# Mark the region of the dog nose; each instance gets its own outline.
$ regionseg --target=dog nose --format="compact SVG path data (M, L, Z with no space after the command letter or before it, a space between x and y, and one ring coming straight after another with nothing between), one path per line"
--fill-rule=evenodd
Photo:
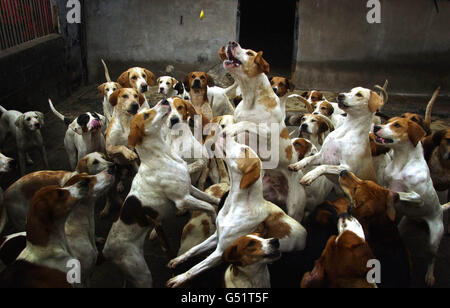
M163 101L162 99L161 105L168 106L170 105L168 101L169 100L164 99Z
M237 45L237 44L234 40L233 42L229 42L229 45L232 47L236 47Z
M340 173L340 177L344 177L349 175L349 171L348 170L344 170Z
M177 124L178 122L179 124L179 119L176 117L170 119L171 126L173 126Z
M306 124L302 124L301 126L301 130L306 130L308 127L308 125Z
M381 127L379 126L374 126L373 130L375 133L381 130Z
M37 123L33 126L35 126L35 128L39 129L40 127L40 123Z
M145 84L141 86L142 93L143 92L147 92L148 88L148 85Z
M339 94L337 98L337 100L342 102L343 101L345 100L345 94Z
M280 246L279 240L278 238L274 238L269 241L270 245L278 249Z
M273 86L273 90L277 95L278 93L278 88L274 87Z
M136 111L139 109L139 104L137 102L133 102L131 105L131 108Z
M313 112L314 115L318 115L320 113L316 112Z
M160 88L160 89L161 94L164 90L164 88Z

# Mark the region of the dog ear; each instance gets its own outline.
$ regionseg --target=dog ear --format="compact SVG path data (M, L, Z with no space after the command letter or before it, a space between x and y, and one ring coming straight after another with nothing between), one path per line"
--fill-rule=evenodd
M192 104L185 100L182 100L185 105L187 111L188 117L192 118L196 115L198 115L197 111L195 109Z
M184 87L183 83L179 81L180 82L175 83L173 88L176 90L178 95L184 94L183 93Z
M245 189L253 184L260 178L261 168L261 164L259 158L250 158L250 153L247 147L245 150L245 158L238 158L238 168L243 174L240 184L240 189Z
M106 84L104 84L106 83L102 84L97 88L100 94L103 96L105 95L105 90Z
M161 77L159 77L158 79L157 77L156 84L159 85Z
M424 136L425 138L426 133L424 129L418 124L410 120L408 122L408 136L415 148L419 142L419 140L420 142Z
M41 127L44 126L44 114L41 112L39 112L35 111L36 114L38 118L39 124L40 122Z
M287 88L288 86L289 91L291 91L291 92L295 90L295 84L290 80L286 78Z
M218 53L221 60L224 61L227 59L226 50L225 46L223 46L219 49Z
M306 91L302 93L301 96L307 99L309 96L309 91Z
M300 160L304 158L305 158L306 153L310 152L312 147L312 143L309 142L302 138L297 138L293 143L294 148L298 155L298 159Z
M272 81L274 77L275 76L269 76L268 78L270 83L271 82L272 84Z
M304 114L300 113L299 114L291 116L289 119L288 123L293 126L299 126L301 123L301 121L304 116Z
M207 82L207 86L210 87L214 87L215 85L214 79L208 74L206 74Z
M270 72L270 66L268 62L262 57L263 53L262 51L259 51L256 56L254 61L258 66L260 70L261 73L269 74Z
M24 129L24 125L25 115L23 114L16 119L15 124L18 128L22 130Z
M395 222L396 216L395 204L399 201L399 194L395 192L388 190L387 203L386 213L388 217L391 221Z
M118 101L118 98L120 94L121 90L119 89L115 91L110 95L109 100L109 102L113 107L117 105Z
M190 75L192 74L189 74L185 76L183 82L185 88L187 92L190 92Z
M129 71L126 71L120 75L117 81L123 88L130 88L132 87L129 80Z
M227 263L239 266L242 265L242 264L239 259L240 259L240 255L239 254L237 245L233 244L233 245L227 248L222 255L222 260Z
M321 118L319 116L318 123L319 123L318 136L319 137L318 140L319 144L322 145L325 138L325 132L329 130L331 130L327 122L326 122Z
M176 87L175 86L178 82L178 80L172 77L171 76L172 86L172 87Z
M139 105L142 106L145 102L146 98L145 100L145 96L138 92L137 95L138 93L139 101Z
M140 113L133 117L132 121L130 125L130 132L128 138L128 145L134 149L137 145L142 144L145 133L145 114L147 113Z
M374 113L378 111L384 104L384 102L382 98L376 92L372 91L370 91L370 96L369 100L368 105L370 112Z
M144 68L144 71L147 77L146 80L149 86L154 86L154 84L155 76L153 72L149 71L149 70Z
M106 117L96 112L94 113L99 117L101 125L102 125L102 128L106 128Z

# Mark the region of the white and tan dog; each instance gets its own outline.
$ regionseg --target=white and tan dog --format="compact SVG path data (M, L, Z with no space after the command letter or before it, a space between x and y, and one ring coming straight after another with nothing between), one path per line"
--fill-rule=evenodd
M71 286L67 280L68 262L74 258L70 251L64 230L67 218L75 207L85 198L89 196L91 188L90 180L86 179L71 186L64 188L57 186L50 186L40 189L33 198L27 217L27 236L26 247L17 258L15 262L8 266L0 275L0 287L35 288L59 288Z
M208 212L215 219L216 214L214 208L210 203L218 204L219 200L200 191L191 185L187 163L170 149L161 130L162 126L166 125L166 121L171 109L170 104L167 100L163 100L150 110L144 111L136 115L131 124L131 131L129 137L129 144L138 152L141 162L138 172L133 181L131 189L122 207L119 218L112 226L103 251L103 255L119 267L125 275L128 281L136 287L152 287L152 277L144 258L144 240L155 225L155 221L162 222L169 214L169 209L174 204L178 210L200 210ZM158 236L163 237L157 227Z
M16 231L25 231L26 225L26 219L30 204L31 199L38 190L46 186L56 185L62 187L72 178L80 174L85 173L92 175L98 174L112 166L113 164L107 161L104 154L98 153L91 153L81 160L78 164L74 172L64 171L40 171L28 174L18 180L7 189L4 194L4 209L1 216L0 223L0 232L4 231L5 223L9 220Z
M236 240L230 247L225 250L222 257L224 262L232 264L227 269L225 274L224 283L224 288L271 288L269 271L267 265L276 261L281 257L281 253L279 249L280 244L278 238L263 239L259 233L246 235Z
M41 132L41 129L44 124L44 115L40 112L35 111L23 113L13 110L7 110L0 106L0 146L3 146L7 133L11 133L15 139L18 152L20 172L23 176L26 172L26 163L33 164L33 162L29 156L28 152L36 147L39 150L44 164L45 169L49 169L47 155Z
M49 98L49 105L51 110L57 117L68 125L68 128L65 135L64 143L67 154L69 158L69 162L71 170L75 169L79 160L91 153L96 152L105 153L105 138L102 131L106 129L106 117L103 116L95 112L89 112L79 115L76 119L72 121L56 110L51 100Z
M178 81L174 78L170 76L162 76L157 79L156 84L158 88L158 93L163 95L167 98L168 98L176 96L183 99L183 100L190 101L190 97L189 93L185 90L184 84L180 81Z
M433 257L428 265L425 281L428 286L433 286L435 282L434 272L435 262L440 242L444 231L443 222L443 208L440 203L432 182L429 169L423 155L423 149L421 141L426 134L425 130L418 124L405 118L392 118L386 124L374 127L375 140L377 143L393 149L392 160L387 166L384 173L384 180L386 185L392 190L400 193L400 201L407 201L396 206L396 210L404 216L399 225L399 230L402 237L408 235L406 231L408 226L413 225L418 221L424 221L428 226L429 231L428 236L428 240L424 246L431 250ZM413 228L416 230L420 233L420 228ZM401 193L407 193L407 197ZM411 233L410 227L408 232Z
M98 90L101 95L103 96L103 100L102 104L103 108L103 115L105 116L106 120L106 128L111 120L113 112L113 106L109 103L109 99L112 93L117 90L121 88L120 84L111 80L107 66L103 59L100 61L102 61L105 71L106 82L98 86Z
M132 88L145 97L145 103L141 104L142 108L150 108L151 102L149 102L148 97L150 89L154 84L155 80L155 75L149 70L145 68L137 67L133 67L122 73L119 77L117 81L121 86L123 88Z
M6 156L1 153L0 154L0 175L12 171L15 167L16 166L16 162L11 158L6 157ZM1 211L3 214L1 215L5 215L4 211L6 211L3 205L4 196L3 194L3 190L0 186L0 205Z
M298 161L294 154L295 150L291 142L289 132L285 124L285 115L282 110L279 98L274 92L266 74L270 71L270 65L264 60L262 51L258 52L248 49L243 49L237 42L230 42L228 46L220 48L219 55L224 62L224 68L234 77L242 92L243 101L236 107L235 114L236 124L225 130L226 134L232 136L238 135L244 132L249 132L251 136L257 136L260 144L265 143L267 148L270 148L270 154L265 153L265 176L282 176L287 184L287 193L283 193L288 214L299 221L303 218L306 201L305 190L299 183L302 174L293 174L288 171L287 166ZM263 157L260 146L257 153Z
M217 217L216 224L217 231L204 242L194 247L182 255L170 261L168 267L174 268L194 256L210 250L215 249L207 258L186 272L171 279L166 284L170 287L177 287L201 273L221 263L224 251L234 243L240 237L256 231L262 234L264 238L278 238L280 243L280 251L285 252L304 249L306 239L306 231L296 220L285 214L279 207L263 199L263 189L261 163L255 152L245 145L239 144L231 138L227 138L227 142L222 138L216 143L220 151L224 151L225 159L229 170L231 181L230 193Z
M375 112L384 104L383 100L376 92L363 88L360 87L352 89L350 93L343 93L338 96L339 107L347 112L347 117L345 123L327 136L319 153L313 156L305 158L299 162L290 166L289 169L293 171L297 171L311 165L319 165L302 178L301 183L305 185L309 185L319 177L325 175L336 184L340 173L345 170L354 172L359 178L376 181L376 174L374 169L369 140L369 133L371 129Z

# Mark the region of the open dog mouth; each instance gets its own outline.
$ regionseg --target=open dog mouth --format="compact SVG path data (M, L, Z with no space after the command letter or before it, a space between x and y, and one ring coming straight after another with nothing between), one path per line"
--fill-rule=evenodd
M381 144L390 144L394 142L392 139L387 138L383 138L379 136L375 133L374 134L376 143Z
M228 46L226 54L227 54L227 58L224 62L225 66L228 67L237 67L241 65L242 63L235 57L234 56L232 52L231 47Z
M269 254L266 254L264 257L264 258L273 260L277 259L281 257L281 252L278 250L273 252Z
M338 107L341 109L346 109L350 107L346 105L342 102L338 102Z

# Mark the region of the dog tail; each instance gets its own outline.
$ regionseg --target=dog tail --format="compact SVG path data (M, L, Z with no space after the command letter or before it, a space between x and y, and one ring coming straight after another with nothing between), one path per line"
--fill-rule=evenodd
M67 125L70 125L72 121L68 118L63 115L56 110L50 98L49 100L48 100L51 111L60 119Z
M101 61L104 67L105 73L105 75L107 82L111 82L111 77L110 79L109 71L106 64L102 58Z
M441 206L443 211L446 211L450 209L450 202L447 203L442 205Z
M424 125L429 128L431 124L431 113L434 103L435 102L440 91L440 87L438 87L435 91L427 106L426 111L424 122Z
M312 106L308 100L301 96L297 94L293 94L288 97L290 98L296 98L305 104L306 107L309 113L313 113L314 111L313 107Z

